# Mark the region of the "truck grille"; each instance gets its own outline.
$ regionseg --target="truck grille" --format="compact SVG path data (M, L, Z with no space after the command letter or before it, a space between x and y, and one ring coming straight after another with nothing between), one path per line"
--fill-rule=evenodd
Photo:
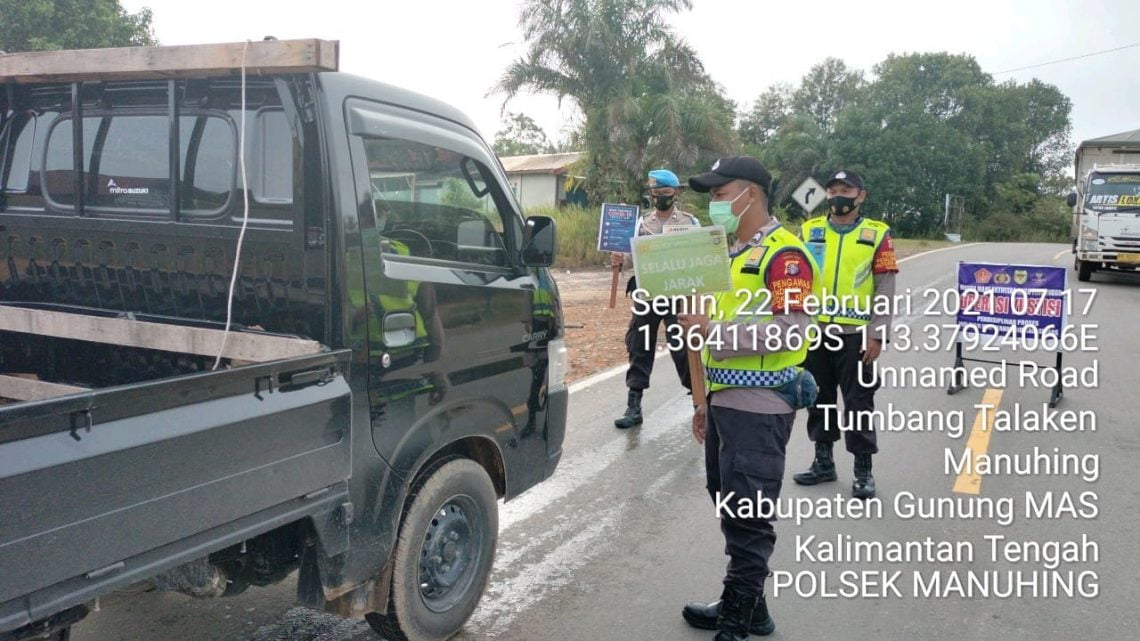
M1101 239L1105 249L1133 250L1140 251L1140 236L1102 236Z

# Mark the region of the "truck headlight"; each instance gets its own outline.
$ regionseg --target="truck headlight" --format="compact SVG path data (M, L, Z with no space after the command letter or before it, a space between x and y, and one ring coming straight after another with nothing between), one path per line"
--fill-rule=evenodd
M553 339L548 342L548 390L552 390L560 388L565 385L565 377L569 368L569 363L568 352L563 339Z
M1086 239L1082 241L1082 250L1088 252L1096 251L1098 247L1098 242L1094 239L1090 240Z

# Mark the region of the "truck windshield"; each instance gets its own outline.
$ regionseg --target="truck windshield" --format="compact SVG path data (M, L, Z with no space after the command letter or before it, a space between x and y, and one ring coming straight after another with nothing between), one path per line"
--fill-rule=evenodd
M1093 174L1089 182L1086 205L1090 209L1103 213L1127 210L1140 210L1140 174Z

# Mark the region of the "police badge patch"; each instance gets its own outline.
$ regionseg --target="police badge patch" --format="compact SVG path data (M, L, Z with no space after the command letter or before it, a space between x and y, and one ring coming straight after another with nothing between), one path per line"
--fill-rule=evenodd
M877 235L875 230L870 228L865 228L861 230L860 235L859 241L867 243L874 244Z
M809 242L823 242L825 239L825 230L821 227L814 227L810 229Z

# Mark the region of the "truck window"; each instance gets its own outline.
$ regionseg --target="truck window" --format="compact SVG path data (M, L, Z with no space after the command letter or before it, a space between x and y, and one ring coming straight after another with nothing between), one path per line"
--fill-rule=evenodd
M6 192L23 192L27 190L31 171L32 150L37 126L37 119L34 113L17 115L9 122L0 138L0 153L3 157L0 161L0 184Z
M366 137L364 141L377 229L382 235L400 243L410 256L505 267L508 263L504 229L504 218L496 202L497 188L488 169L478 162L454 151L422 143L400 139Z
M183 178L181 210L188 215L216 213L225 208L234 190L236 159L236 138L230 124L221 117L202 116L181 118L179 139L181 151Z
M1089 182L1089 186L1086 205L1095 210L1111 210L1140 207L1140 175L1130 174L1094 174Z
M166 115L108 115L83 118L85 188L88 208L94 211L121 212L145 212L160 216L168 215L170 204L169 166L169 123ZM226 120L216 115L183 115L180 120L180 153L183 176L182 206L186 214L215 214L225 207L233 190L236 161L236 139L232 125ZM49 135L44 166L44 193L57 208L74 208L72 152L72 119L65 117L56 122Z
M255 162L247 166L252 194L257 202L267 204L290 204L293 198L293 137L284 112L279 109L264 109L257 112L253 124L252 138L250 142ZM246 136L250 136L251 132L247 131Z

